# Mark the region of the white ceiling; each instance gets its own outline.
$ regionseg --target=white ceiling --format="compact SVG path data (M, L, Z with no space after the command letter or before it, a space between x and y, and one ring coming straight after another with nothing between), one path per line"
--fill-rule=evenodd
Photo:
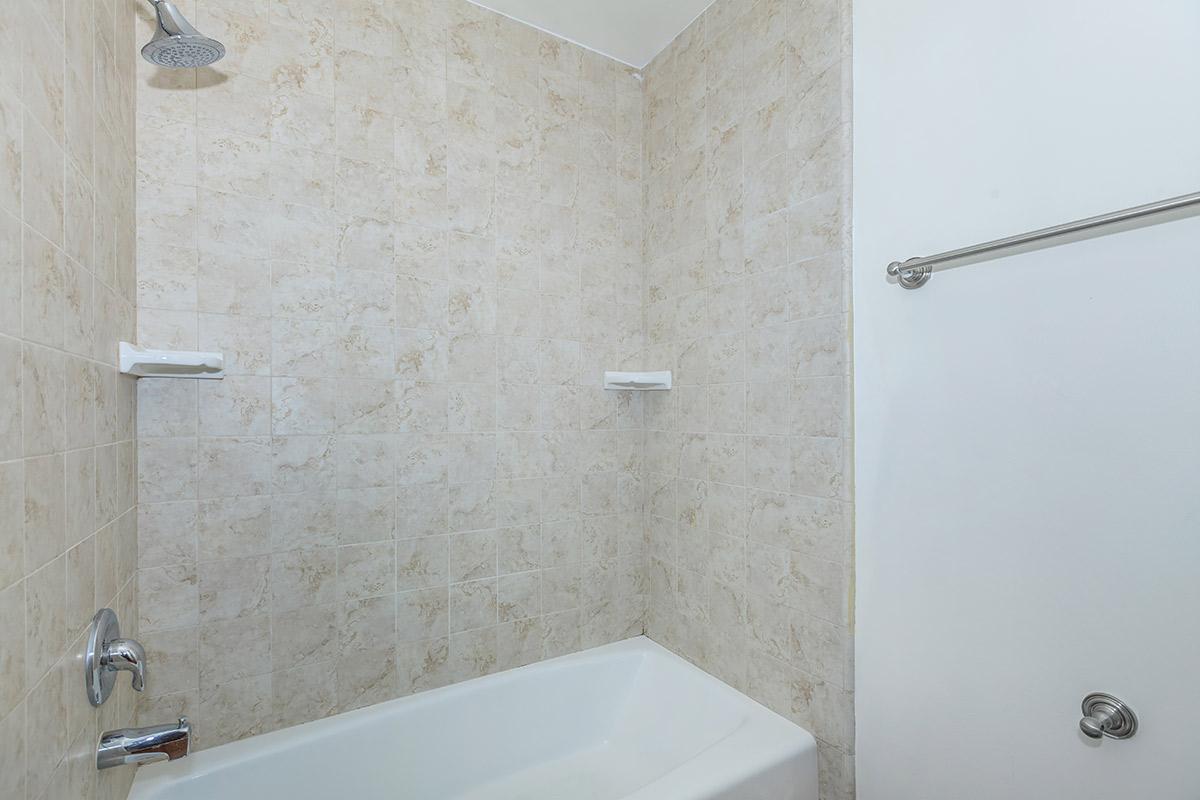
M640 69L647 64L711 4L712 0L470 0L477 4Z

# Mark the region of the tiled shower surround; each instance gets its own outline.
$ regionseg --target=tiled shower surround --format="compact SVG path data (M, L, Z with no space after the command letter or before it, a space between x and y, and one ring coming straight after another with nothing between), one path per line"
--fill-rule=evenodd
M129 770L95 771L95 748L100 731L130 723L135 707L128 674L105 706L93 710L83 691L81 659L88 624L97 607L117 609L127 634L136 634L136 518L134 484L134 381L117 372L117 342L134 334L134 0L72 0L64 16L63 4L2 0L0 7L0 797L4 800L121 800L133 776Z
M154 674L142 720L193 718L197 746L204 747L642 633L648 599L642 515L641 398L601 390L601 371L636 362L641 350L641 86L628 68L462 1L205 0L180 6L202 30L225 41L230 55L216 70L170 74L144 64L139 86L139 340L143 345L223 350L229 367L224 381L139 381L140 626Z
M225 41L230 55L214 69L172 74L143 65L138 84L138 330L141 345L223 350L229 367L224 381L139 381L139 623L155 676L141 710L144 723L190 714L201 748L644 632L817 733L822 742L824 798L852 796L848 294L845 27L840 6L795 0L720 0L640 76L631 69L459 0L197 0L179 4L200 29ZM604 368L674 368L677 389L663 394L604 393L599 384Z
M719 0L645 70L644 161L647 364L672 366L677 388L645 398L647 509L651 595L649 635L813 732L821 742L822 798L841 798L853 795L852 641L851 637L852 527L849 330L849 84L848 11L836 0Z

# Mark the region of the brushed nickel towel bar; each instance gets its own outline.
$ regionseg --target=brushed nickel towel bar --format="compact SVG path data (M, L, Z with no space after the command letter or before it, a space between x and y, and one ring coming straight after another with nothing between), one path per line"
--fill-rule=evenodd
M1200 205L1200 191L1164 200L1003 238L930 256L913 258L903 262L893 262L887 268L887 276L897 278L900 286L907 289L916 289L928 282L934 265L1030 244L1056 237L1088 231L1105 226Z

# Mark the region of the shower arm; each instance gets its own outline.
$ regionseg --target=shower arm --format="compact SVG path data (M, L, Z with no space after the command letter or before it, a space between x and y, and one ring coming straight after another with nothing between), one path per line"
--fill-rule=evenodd
M199 32L182 17L172 3L162 0L147 0L154 8L161 28L170 36L176 36L199 35Z

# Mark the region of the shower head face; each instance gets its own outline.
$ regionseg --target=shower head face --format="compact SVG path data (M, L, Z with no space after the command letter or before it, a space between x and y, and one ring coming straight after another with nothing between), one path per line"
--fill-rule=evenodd
M141 49L142 55L148 61L162 67L173 69L184 69L205 67L221 59L225 54L224 47L217 41L201 36L193 37L169 37L154 40Z
M202 35L191 26L174 5L166 0L158 0L155 4L158 25L152 40L142 48L141 53L146 60L159 66L174 69L198 68L211 65L225 56L225 48L220 42Z

